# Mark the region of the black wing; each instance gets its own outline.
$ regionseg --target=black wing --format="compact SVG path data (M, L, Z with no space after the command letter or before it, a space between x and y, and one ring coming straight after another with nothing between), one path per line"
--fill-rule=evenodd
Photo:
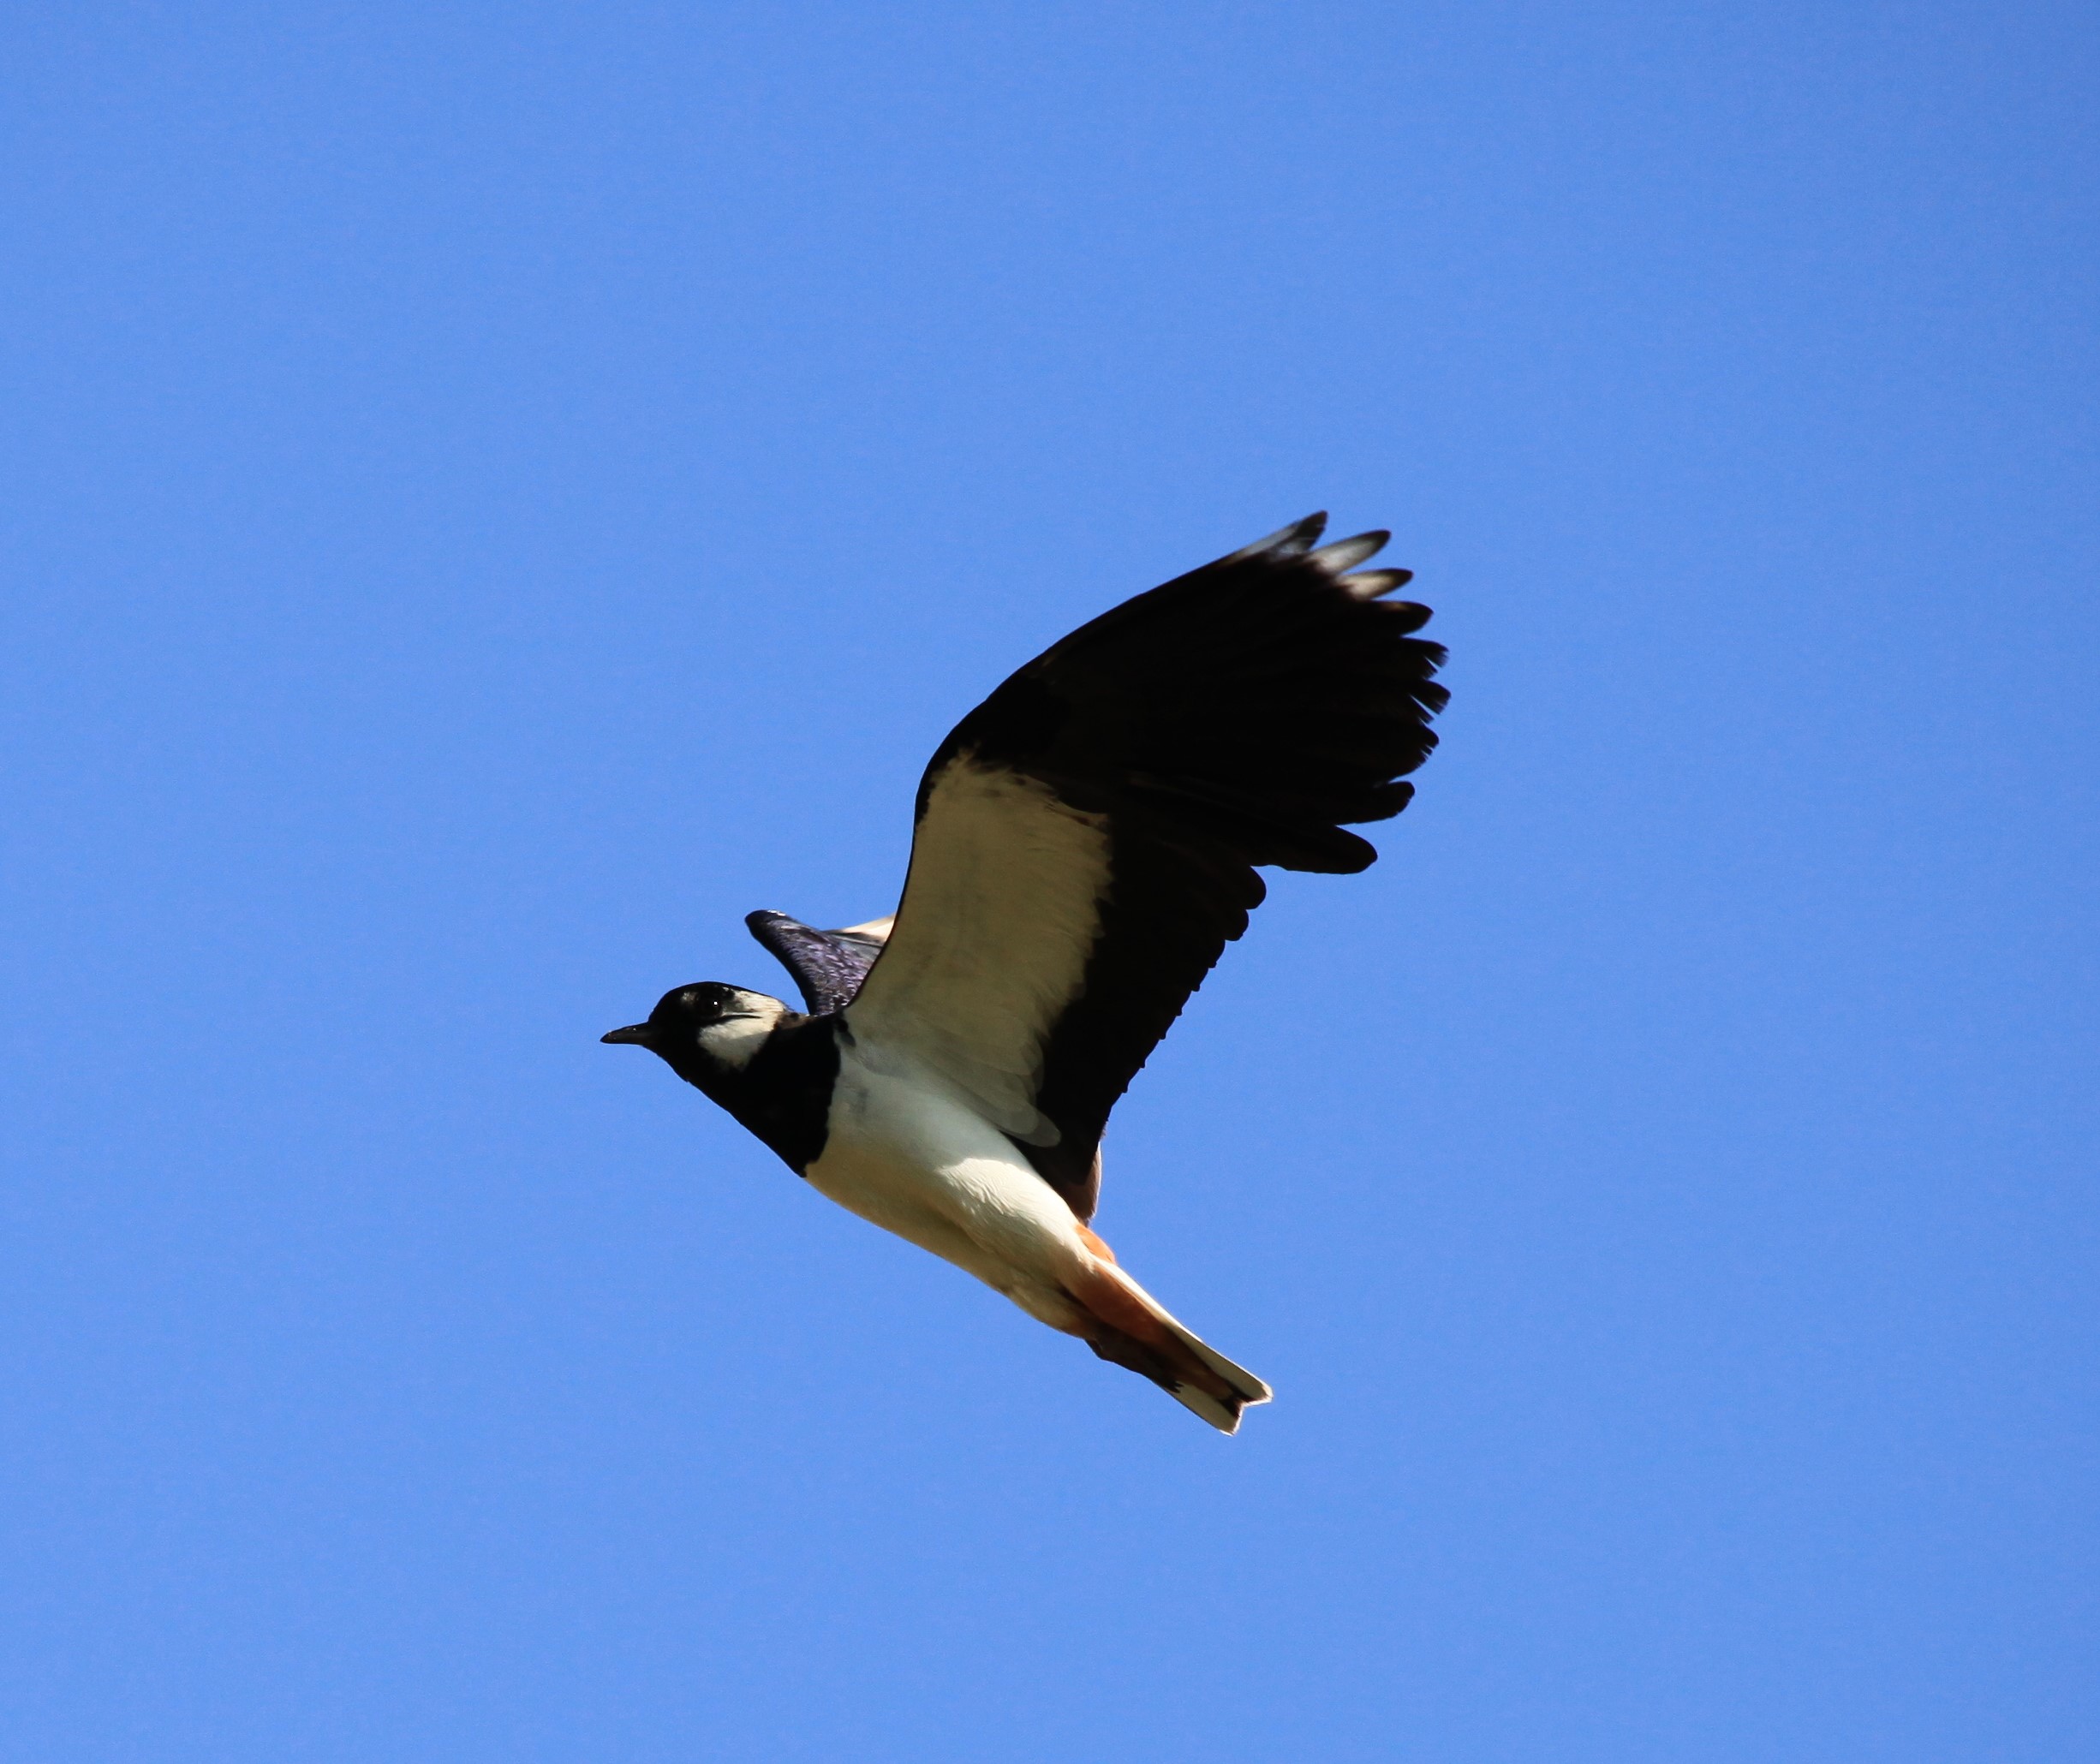
M886 919L844 930L820 931L778 912L761 910L748 915L745 922L757 940L780 961L794 978L812 1015L840 1010L851 1003L883 947L892 921Z
M1375 849L1342 825L1388 819L1405 808L1413 787L1401 781L1435 745L1428 723L1448 696L1432 679L1444 651L1412 635L1430 617L1426 607L1381 599L1411 578L1405 570L1353 571L1386 541L1377 532L1313 550L1325 520L1320 515L1125 603L1073 633L1010 677L942 742L922 781L910 873L891 939L846 1016L857 1038L907 1052L969 1092L1084 1219L1098 1197L1098 1142L1109 1111L1265 891L1254 866L1351 873L1375 861Z

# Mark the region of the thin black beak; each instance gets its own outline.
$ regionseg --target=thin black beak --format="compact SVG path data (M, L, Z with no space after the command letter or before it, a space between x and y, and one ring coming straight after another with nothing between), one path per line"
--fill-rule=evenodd
M651 1038L650 1026L645 1023L619 1028L601 1036L602 1043L647 1045Z

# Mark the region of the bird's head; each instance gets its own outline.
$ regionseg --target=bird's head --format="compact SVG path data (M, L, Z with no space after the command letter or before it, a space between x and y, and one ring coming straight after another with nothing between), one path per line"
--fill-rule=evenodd
M605 1043L640 1045L659 1054L683 1077L705 1088L704 1079L729 1077L743 1070L789 1010L784 1003L768 996L720 983L701 982L675 988L665 994L644 1022L617 1028L600 1037Z

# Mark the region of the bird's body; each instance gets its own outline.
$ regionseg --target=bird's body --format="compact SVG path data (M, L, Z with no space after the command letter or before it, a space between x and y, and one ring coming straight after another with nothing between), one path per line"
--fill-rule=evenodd
M968 1271L1047 1322L1065 1314L1053 1295L1060 1262L1077 1243L1075 1218L1001 1131L950 1088L907 1065L869 1059L857 1045L840 1049L838 1073L829 1105L826 1150L803 1173L818 1190L849 1210Z
M1396 814L1411 788L1392 781L1428 754L1441 650L1412 637L1427 610L1381 599L1406 572L1349 572L1383 543L1380 533L1312 551L1318 516L1104 614L1016 674L944 742L922 782L910 871L895 920L826 933L772 912L751 915L751 929L794 973L810 1010L713 982L667 992L648 1021L605 1038L647 1046L741 1121L830 1200L974 1274L1035 1317L1154 1381L1226 1433L1268 1386L1199 1341L1128 1277L1089 1225L1100 1181L1099 1141L1109 1109L1263 891L1253 865L1345 872L1365 867L1375 854L1338 824Z

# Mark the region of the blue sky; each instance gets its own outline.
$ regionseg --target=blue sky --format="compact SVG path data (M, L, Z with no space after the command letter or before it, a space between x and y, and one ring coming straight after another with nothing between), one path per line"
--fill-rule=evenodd
M4 26L4 778L0 1754L39 1764L1147 1760L2061 1764L2100 1745L2094 1603L2095 432L2095 20L2059 5L641 5L17 6ZM1094 611L1313 509L1391 528L1453 653L1444 746L1365 877L1286 877L1116 1117L1101 1224L1141 1279L1280 1393L1231 1441L936 1262L830 1208L663 1070L595 1039L689 979L779 984L739 921L760 905L839 923L893 903L918 769L945 729L1011 668Z

